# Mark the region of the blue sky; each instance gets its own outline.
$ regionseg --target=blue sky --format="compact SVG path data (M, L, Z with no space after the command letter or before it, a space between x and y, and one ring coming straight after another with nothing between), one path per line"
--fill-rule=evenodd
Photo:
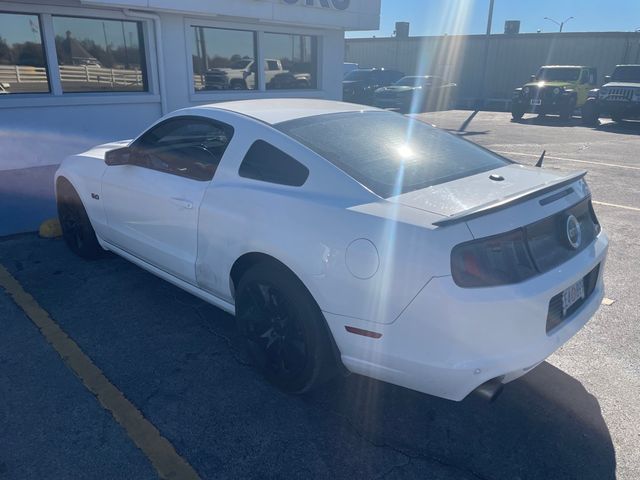
M640 28L640 0L495 0L493 27L493 33L503 33L505 20L521 20L521 32L534 33L539 29L545 32L558 31L558 26L544 19L545 16L561 21L571 16L575 17L565 25L563 31L634 31ZM376 32L348 32L347 37L391 36L396 21L407 21L411 23L411 35L434 35L463 33L474 34L485 33L489 0L382 0L381 30Z

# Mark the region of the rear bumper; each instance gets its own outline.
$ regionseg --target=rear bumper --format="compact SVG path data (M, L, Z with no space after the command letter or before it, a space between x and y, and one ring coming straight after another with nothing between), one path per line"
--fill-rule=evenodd
M482 383L500 376L504 383L514 380L543 361L582 328L598 309L604 294L603 275L608 245L607 236L602 232L591 246L558 268L518 285L477 289L464 289L456 286L451 277L433 278L393 324L385 325L325 313L345 365L350 371L426 393L456 401L462 400ZM598 265L600 269L595 289L577 310L547 334L546 325L550 299L585 276ZM346 333L345 325L382 333L382 337L377 339Z

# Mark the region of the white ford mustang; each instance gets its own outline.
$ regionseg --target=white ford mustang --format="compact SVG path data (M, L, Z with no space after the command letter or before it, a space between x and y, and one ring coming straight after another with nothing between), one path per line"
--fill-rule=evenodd
M56 175L57 204L65 239L74 252L89 259L108 249L235 316L255 363L271 381L288 392L304 392L324 381L340 368L451 400L460 400L476 389L493 397L502 385L528 372L574 335L596 311L603 296L603 269L609 243L594 214L584 172L564 177L539 168L522 166L426 124L395 113L340 102L278 99L223 103L180 110L164 117L135 140L102 145L64 160Z

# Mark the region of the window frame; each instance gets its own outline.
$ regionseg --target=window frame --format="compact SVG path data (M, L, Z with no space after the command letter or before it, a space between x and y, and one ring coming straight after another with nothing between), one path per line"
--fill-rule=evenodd
M47 46L45 36L45 31L43 25L42 15L35 13L15 11L8 11L3 8L0 11L0 15L4 14L11 15L20 15L35 16L38 22L44 65L45 63L45 69L47 84L47 92L9 92L8 96L13 97L17 95L19 96L40 95L51 95L53 91L51 68L49 68Z
M234 138L235 134L235 128L231 125L227 123L209 118L195 115L176 115L156 123L150 127L141 134L131 143L129 147L135 155L136 150L142 150L143 139L154 130L172 122L184 120L193 120L201 123L208 124L227 131L229 136L228 142L215 170L210 179L202 179L187 175L172 172L134 163L135 166L165 174L200 182L211 182L215 178L215 174L224 158L226 152Z
M72 94L101 94L110 93L121 94L125 93L144 94L150 92L150 86L144 27L144 21L129 18L123 19L119 19L104 17L97 17L81 15L65 15L57 13L50 15L52 24L53 42L55 49L55 30L53 27L53 20L55 17L64 18L84 19L86 20L126 22L136 24L137 28L139 48L141 48L140 57L140 65L142 76L142 85L143 89L138 91L114 90L101 91L99 90L75 91L65 92L59 70L60 64L57 64L58 74L62 95L66 96ZM58 61L57 51L56 49L56 61Z
M188 67L192 70L188 70L191 93L198 97L204 95L219 92L223 92L228 93L229 90L195 90L195 73L193 69L193 52L196 47L193 33L193 29L200 28L206 29L207 28L221 30L241 32L252 34L254 46L254 56L253 61L255 66L257 65L258 55L258 36L255 30L247 28L215 27L204 25L185 25L185 33L187 37L191 37L191 43L187 42L188 54ZM258 92L261 84L262 73L256 66L256 88L243 90L234 90L234 92Z
M211 20L199 17L184 16L184 24L185 44L186 52L185 56L188 79L189 99L191 103L201 103L209 101L218 102L224 100L231 100L259 98L277 98L289 96L300 96L301 92L306 96L314 97L323 91L324 44L325 34L322 30L296 27L283 27L271 25L262 25L254 23L243 23ZM242 30L255 32L256 38L256 57L255 61L258 66L265 66L264 44L263 37L265 33L300 35L316 37L316 71L317 79L315 88L305 89L289 89L267 90L265 80L264 67L258 68L258 86L255 90L215 91L196 91L194 87L194 78L192 57L194 37L191 33L191 27L219 28L229 30Z
M38 16L41 26L45 52L45 58L48 70L50 89L49 93L28 93L17 95L3 95L0 99L0 109L38 107L116 104L160 104L162 100L160 94L160 81L157 65L150 60L158 57L154 37L154 25L151 19L133 14L128 15L116 10L94 9L65 6L34 4L23 4L8 2L2 5L2 12L7 13L28 14ZM143 47L146 67L148 88L145 92L71 92L63 94L58 65L52 16L64 16L111 20L119 20L140 22L142 26Z

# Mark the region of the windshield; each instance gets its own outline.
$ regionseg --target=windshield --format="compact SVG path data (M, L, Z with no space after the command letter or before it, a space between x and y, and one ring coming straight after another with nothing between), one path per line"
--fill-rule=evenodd
M581 69L577 68L541 68L538 73L537 77L536 77L538 81L577 81L580 75Z
M611 80L618 82L640 82L640 65L634 65L630 66L616 67L612 76Z
M277 124L277 128L319 154L379 196L386 198L490 170L507 165L509 161L479 147L420 121L393 112L352 112L310 117Z
M351 81L357 81L366 80L370 78L372 72L369 70L354 70L350 72L344 77L344 80Z
M416 87L420 86L431 85L432 81L431 78L419 77L404 77L394 84L397 86L409 86Z

